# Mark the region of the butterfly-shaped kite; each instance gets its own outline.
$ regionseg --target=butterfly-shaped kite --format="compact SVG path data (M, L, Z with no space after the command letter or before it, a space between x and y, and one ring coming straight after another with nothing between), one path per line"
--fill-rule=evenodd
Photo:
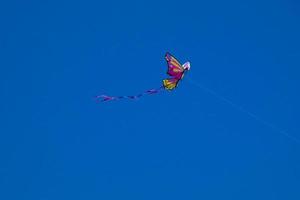
M170 90L176 88L179 82L183 77L185 72L188 70L190 70L190 64L191 63L187 62L182 65L180 63L177 59L170 54L168 53L166 53L165 58L167 62L168 68L167 74L171 76L171 78L165 79L163 81L163 85L165 89Z
M156 89L151 89L137 95L129 96L112 96L102 95L96 96L96 99L102 101L100 102L115 100L126 99L137 99L145 95L148 95L155 94L164 90L171 90L175 89L182 78L183 78L186 71L190 70L190 62L187 62L182 65L180 63L176 58L169 53L166 53L165 58L167 62L168 69L166 73L172 77L163 80L163 85L160 87Z

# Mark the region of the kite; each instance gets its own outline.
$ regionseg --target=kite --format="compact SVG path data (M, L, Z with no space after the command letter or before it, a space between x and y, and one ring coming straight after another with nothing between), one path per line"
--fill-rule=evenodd
M187 71L190 70L190 62L185 62L182 66L180 63L176 58L169 53L166 53L165 58L167 62L167 66L168 68L167 73L170 77L165 79L162 81L163 83L161 87L154 89L147 90L144 92L136 95L130 96L117 96L99 95L95 97L98 101L102 102L115 100L126 99L130 99L135 100L145 95L149 95L156 94L165 90L169 90L170 91L176 88L178 84L182 79Z

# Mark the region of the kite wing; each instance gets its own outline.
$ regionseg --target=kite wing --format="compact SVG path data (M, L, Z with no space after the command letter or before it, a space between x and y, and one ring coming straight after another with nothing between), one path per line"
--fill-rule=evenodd
M172 89L176 88L177 85L180 79L174 78L168 78L170 79L165 79L163 80L163 84L164 88L168 90L172 90Z
M180 79L184 71L184 69L176 58L171 55L172 54L166 53L165 58L167 62L168 68L167 74L175 78Z

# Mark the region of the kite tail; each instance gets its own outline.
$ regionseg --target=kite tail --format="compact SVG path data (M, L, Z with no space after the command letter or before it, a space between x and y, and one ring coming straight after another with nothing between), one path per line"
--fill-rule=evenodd
M164 90L164 86L161 86L161 87L154 89L147 90L142 93L135 95L119 96L115 96L101 95L95 96L96 100L99 102L103 102L115 100L126 99L136 100L145 95L149 95L156 94L163 91Z

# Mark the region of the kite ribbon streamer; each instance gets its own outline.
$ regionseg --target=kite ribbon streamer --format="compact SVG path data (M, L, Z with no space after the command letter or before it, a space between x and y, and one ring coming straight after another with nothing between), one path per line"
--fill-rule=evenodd
M101 95L95 96L96 100L100 102L112 101L113 100L127 99L136 100L145 95L150 95L158 93L163 91L164 90L164 86L162 86L160 87L155 89L151 89L139 94L130 96L115 96Z

